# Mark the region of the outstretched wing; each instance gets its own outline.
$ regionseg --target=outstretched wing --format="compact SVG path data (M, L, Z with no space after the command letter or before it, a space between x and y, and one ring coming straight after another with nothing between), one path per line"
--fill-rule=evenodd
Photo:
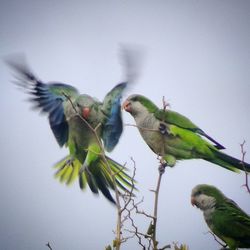
M184 116L176 112L169 110L164 110L160 109L155 112L155 114L156 118L166 123L174 125L181 128L186 129L203 136L215 144L214 146L218 149L225 149L225 147L216 141L211 137L208 135L201 129Z
M107 119L104 124L103 130L102 137L104 144L105 149L109 152L112 151L117 144L121 135L123 130L123 126L121 110L121 100L123 92L127 86L127 82L125 82L117 85L106 95L103 102L102 109L103 113L106 115Z
M73 87L69 85L61 83L44 83L38 79L36 77L30 70L27 65L13 62L8 62L9 65L15 70L17 74L16 79L17 79L16 83L23 88L28 91L29 94L33 96L30 100L36 105L34 107L48 114L49 123L51 128L58 143L61 147L67 142L68 138L68 124L64 112L63 102L69 98L78 95L78 91Z

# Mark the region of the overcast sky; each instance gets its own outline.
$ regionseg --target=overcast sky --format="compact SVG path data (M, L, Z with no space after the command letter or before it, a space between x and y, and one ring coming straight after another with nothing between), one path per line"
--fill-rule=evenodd
M0 98L1 124L0 142L1 146L0 219L0 249L9 250L37 250L48 249L45 245L49 240L54 250L102 249L113 240L116 223L116 209L101 196L96 197L89 190L81 192L77 183L71 187L66 187L54 179L52 165L67 154L67 149L60 149L50 130L46 117L32 110L26 96L11 83L12 76L2 59L14 53L24 53L33 71L44 81L58 81L72 84L82 92L92 95L101 100L112 87L123 79L122 67L119 61L119 44L134 44L143 48L145 56L141 75L136 85L131 88L128 94L138 93L147 96L160 106L163 94L170 103L172 109L185 115L227 148L225 152L241 159L240 144L245 138L246 161L250 162L250 136L249 132L250 96L250 1L244 1L110 1L25 1L1 0L0 5L0 77L2 98ZM190 197L191 190L196 184L205 183L215 185L242 207L246 212L250 213L250 196L242 186L244 182L244 174L236 174L201 160L180 161L174 169L167 169L162 181L159 204L158 238L161 245L176 242L185 243L193 250L204 249L208 250L219 249L219 245L206 233L208 229L203 219L201 211L191 206ZM120 142L110 156L121 163L126 162L132 170L131 155L136 162L137 171L136 176L139 190L138 199L144 197L143 210L150 212L153 207L153 194L148 191L156 186L158 161L156 157L143 141L135 127L126 127ZM141 249L134 239L123 245L123 249ZM138 220L141 231L146 231L149 223L147 219L143 218ZM124 113L124 122L134 124L133 119L128 113Z

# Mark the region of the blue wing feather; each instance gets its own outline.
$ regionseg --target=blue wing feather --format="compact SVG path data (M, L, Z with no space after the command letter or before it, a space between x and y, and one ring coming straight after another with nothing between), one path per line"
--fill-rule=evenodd
M103 106L104 106L105 113L107 114L108 118L104 125L103 134L102 136L104 144L105 149L109 152L112 151L117 144L123 131L123 124L121 110L121 100L123 92L127 86L127 82L124 82L117 85L106 95Z
M67 142L68 138L68 124L64 112L63 103L66 99L63 93L65 89L75 89L71 86L66 84L56 83L46 84L39 82L35 87L32 94L36 96L33 100L38 108L41 108L42 111L49 114L49 120L50 126L56 139L58 143L61 147ZM61 92L58 91L61 89Z
M103 140L105 149L109 152L112 151L117 144L121 135L123 131L123 126L121 114L121 105L120 101L121 97L122 96L117 97L112 106L111 111L110 117L108 119L104 127L103 136Z
M37 79L25 63L7 62L19 75L19 79L18 77L17 80L25 84L20 84L24 88L30 90L28 91L33 97L29 99L35 104L34 107L39 109L43 112L48 114L49 123L55 137L58 143L61 147L67 142L68 138L68 124L64 112L63 103L66 99L65 94L71 97L78 94L77 89L70 85L62 83L44 83Z

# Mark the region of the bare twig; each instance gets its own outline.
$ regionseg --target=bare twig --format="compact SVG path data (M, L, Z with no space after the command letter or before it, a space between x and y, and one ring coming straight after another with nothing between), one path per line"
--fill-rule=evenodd
M159 168L159 174L156 189L154 193L155 193L154 211L153 226L153 232L152 236L153 244L153 249L155 250L159 249L157 248L158 242L156 238L157 225L158 213L158 203L160 187L162 176L164 174L166 165L161 164Z
M126 228L122 231L131 234L128 236L124 236L124 233L121 241L122 243L132 238L137 238L138 243L142 248L146 250L146 249L150 250L151 245L151 240L148 236L148 235L139 231L139 229L136 224L133 215L133 213L140 214L142 214L152 219L152 216L148 215L144 211L140 211L138 207L143 201L143 197L140 201L136 202L135 200L135 196L133 194L134 187L134 183L136 168L135 162L131 157L131 161L132 160L134 165L134 169L132 177L132 183L131 190L130 190L122 196L124 205L123 206L121 210L122 214L122 215L121 227L124 227L125 223L128 222L130 223L133 229L128 229ZM147 244L144 243L145 239L148 242L148 247L146 247Z
M138 205L142 203L143 202L143 198L140 202L136 203L135 204L133 200L133 205L135 209L137 214L140 214L145 216L146 217L151 218L149 219L154 219L154 216L151 215L147 213L142 210L139 210Z
M214 233L210 231L209 231L204 234L211 234L216 242L224 248L228 247L227 246L227 244L224 244L218 240L218 239Z
M169 106L170 108L170 104L165 100L165 96L163 96L162 101L163 106L163 110L166 110Z
M241 162L242 166L243 164L243 169L245 169L245 164L244 166L246 151L244 150L244 146L246 142L245 140L240 144L242 157ZM247 191L250 195L250 189L248 179L248 173L249 172L245 171L245 184L242 186L245 186L247 190Z
M165 164L161 162L161 164L159 168L159 176L157 181L157 185L155 190L152 190L155 196L154 202L154 206L153 215L147 213L142 210L139 209L139 205L144 202L142 198L139 202L135 202L134 196L129 198L129 202L130 207L129 208L127 204L123 209L126 210L127 214L124 218L122 222L123 224L126 220L130 220L133 230L127 229L125 229L125 231L130 233L133 235L131 237L135 236L138 240L138 244L143 248L141 249L151 249L156 250L165 249L169 248L169 245L165 245L164 247L160 248L158 248L158 242L156 236L158 209L159 198L159 194L162 176L164 173L164 169L165 171L166 164ZM134 211L137 214L142 215L151 220L149 227L146 233L144 233L140 232L131 213Z
M122 196L124 203L124 205L122 209L121 208L121 213L123 213L123 218L121 222L123 228L124 223L128 220L129 220L134 230L124 229L124 231L128 232L133 235L125 237L122 238L121 241L124 242L132 238L137 237L138 241L138 244L142 246L142 249L146 249L145 245L143 243L143 236L145 239L146 235L142 233L141 233L135 223L134 218L133 220L131 213L135 210L136 212L138 208L137 207L142 201L142 200L136 203L135 204L135 199L133 195L134 187L135 189L134 184L136 169L135 161L134 161L132 157L131 160L132 160L134 165L134 169L132 177L132 183L131 190L124 195ZM124 213L124 212L126 212L125 216Z
M143 130L152 131L159 132L159 129L151 129L143 127L133 124L125 124L123 125L128 126L137 127L139 129Z
M146 234L139 232L137 227L133 224L133 227L135 227L135 230L124 229L124 231L128 232L132 234L132 238L134 238L136 236L138 239L138 243L142 248L144 250L146 249L146 245L144 244L142 239L145 238L149 237ZM150 247L147 248L150 249Z
M49 242L45 245L51 250L53 250Z
M170 249L171 247L171 245L169 244L165 246L163 246L163 247L158 250L161 250Z

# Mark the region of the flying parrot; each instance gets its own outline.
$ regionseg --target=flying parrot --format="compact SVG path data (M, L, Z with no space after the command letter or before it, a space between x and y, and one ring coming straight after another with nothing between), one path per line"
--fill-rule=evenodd
M232 171L244 170L250 173L250 164L244 162L219 151L225 148L184 116L168 109L159 109L154 103L144 96L140 95L130 95L122 105L123 109L131 114L134 118L139 131L144 140L154 153L162 157L165 164L171 167L175 166L177 160L192 159L203 159L218 165Z
M234 250L240 248L250 248L250 216L243 211L234 201L228 198L219 190L215 187L210 185L202 184L193 188L191 196L191 203L199 208L203 211L204 218L208 226L214 234L227 244L230 250Z
M122 133L123 127L121 112L121 100L123 92L129 83L124 82L117 85L107 94L102 102L88 95L80 94L77 89L70 85L62 83L44 83L35 76L26 64L9 61L8 64L14 69L17 74L17 84L27 91L32 96L30 99L38 110L48 115L50 127L60 147L65 146L69 148L69 155L60 161L55 166L57 169L55 176L67 184L73 183L75 179L79 178L80 188L85 189L87 183L93 193L98 194L100 190L106 198L113 203L115 203L109 189L115 190L112 174L115 178L118 189L124 191L131 187L132 183L131 177L126 173L127 169L123 166L102 153L102 144L107 152L111 152L117 144Z

